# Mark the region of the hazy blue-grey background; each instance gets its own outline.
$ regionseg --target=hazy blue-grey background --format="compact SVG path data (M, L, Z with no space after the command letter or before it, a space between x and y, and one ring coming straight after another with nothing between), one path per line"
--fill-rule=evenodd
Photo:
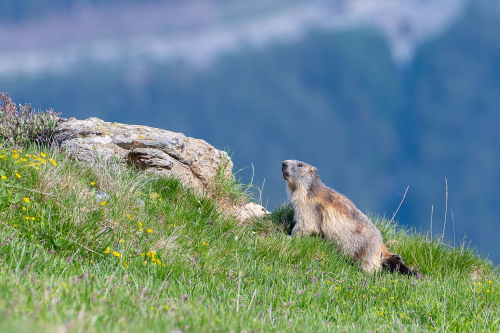
M250 181L253 163L255 171L254 184L261 186L265 182L262 198L270 210L287 200L279 166L284 159L300 159L317 166L324 183L347 195L362 211L392 217L408 185L409 191L397 217L400 223L429 231L432 205L434 233L442 233L445 210L445 177L449 186L449 195L446 239L453 240L453 219L457 244L464 236L494 261L500 262L499 221L498 217L500 172L500 2L496 0L337 0L327 1L169 0L1 0L0 5L0 91L8 92L17 103L31 103L36 107L53 108L67 117L86 118L93 116L109 121L149 125L204 139L217 147L234 151L233 160L243 182Z

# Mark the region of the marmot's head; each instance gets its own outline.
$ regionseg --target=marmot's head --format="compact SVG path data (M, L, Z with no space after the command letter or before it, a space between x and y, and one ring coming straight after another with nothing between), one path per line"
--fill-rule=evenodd
M311 187L312 184L316 184L319 180L316 168L304 162L299 161L295 160L287 160L282 163L282 171L284 179L287 181L287 186L289 191L293 193L296 189L301 188L307 190Z

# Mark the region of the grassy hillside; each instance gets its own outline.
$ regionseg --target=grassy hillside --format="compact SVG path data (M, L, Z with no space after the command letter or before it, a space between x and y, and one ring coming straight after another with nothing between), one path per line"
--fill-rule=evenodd
M187 332L259 332L380 331L498 331L500 327L500 280L497 269L489 262L478 257L473 250L464 245L455 249L430 236L406 231L384 219L374 218L392 250L402 255L410 266L419 266L424 278L418 280L387 273L370 276L363 274L352 262L338 254L333 244L317 237L287 238L285 231L290 223L291 209L286 205L274 211L271 218L258 220L244 227L217 211L217 199L196 195L175 180L144 174L121 165L110 165L101 161L92 166L80 164L53 150L34 147L20 150L4 143L0 149L0 331L115 332L170 332L176 329Z

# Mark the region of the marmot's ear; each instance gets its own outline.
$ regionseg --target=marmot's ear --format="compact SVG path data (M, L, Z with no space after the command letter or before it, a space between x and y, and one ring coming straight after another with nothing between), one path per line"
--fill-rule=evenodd
M312 173L316 173L317 169L315 167L311 166L309 169L309 172Z

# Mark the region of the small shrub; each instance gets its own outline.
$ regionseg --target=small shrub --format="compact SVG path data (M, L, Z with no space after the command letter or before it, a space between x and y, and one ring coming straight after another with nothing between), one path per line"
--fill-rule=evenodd
M242 184L232 171L232 165L230 155L222 155L222 159L213 182L208 187L209 196L217 201L219 209L232 213L235 206L242 206L251 199L252 195L248 190L252 187L252 184Z
M292 230L295 225L294 216L294 210L292 205L290 203L284 204L273 211L270 217L273 222L277 224L282 226L287 234L291 235Z
M8 94L0 92L0 137L5 141L9 141L20 146L25 146L30 142L34 142L38 144L47 144L51 143L52 132L56 124L64 120L59 117L60 113L56 113L51 109L43 112L33 109L30 104L16 106Z

